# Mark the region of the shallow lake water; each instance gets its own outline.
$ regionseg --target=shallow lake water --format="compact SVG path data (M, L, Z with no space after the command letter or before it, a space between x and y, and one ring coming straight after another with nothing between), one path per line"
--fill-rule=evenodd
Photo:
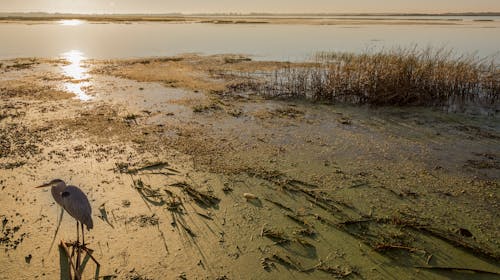
M316 51L342 51L353 52L414 45L452 48L459 54L476 54L482 57L492 55L500 51L500 21L479 22L461 20L456 24L353 24L323 25L278 24L222 24L188 23L138 22L126 23L95 23L78 21L62 21L29 23L21 22L0 23L0 58L31 57L64 57L69 51L77 51L87 58L103 59L108 58L123 58L165 56L194 52L204 54L236 53L250 55L262 60L289 60L294 61L307 60Z

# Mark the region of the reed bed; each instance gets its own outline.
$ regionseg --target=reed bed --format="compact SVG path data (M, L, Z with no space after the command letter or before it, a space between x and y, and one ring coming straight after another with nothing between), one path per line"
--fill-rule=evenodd
M316 63L306 66L297 67L292 64L272 72L268 81L264 84L263 92L267 95L277 97L308 98L320 101L380 105L450 105L460 103L470 103L484 105L498 105L500 90L500 68L493 58L485 59L480 59L474 56L456 56L453 51L441 49L420 49L414 48L402 48L370 53L358 54L330 52L322 52L315 55Z

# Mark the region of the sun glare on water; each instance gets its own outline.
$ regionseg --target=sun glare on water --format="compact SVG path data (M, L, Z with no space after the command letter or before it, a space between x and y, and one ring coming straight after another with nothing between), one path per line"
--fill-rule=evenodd
M71 51L63 53L62 56L67 62L71 63L62 67L63 71L63 74L72 78L76 80L80 80L89 78L89 74L87 73L87 69L82 66L82 61L86 59L81 51L75 50L71 50Z
M60 25L67 26L75 26L80 25L84 23L84 21L76 19L73 19L69 20L60 20L59 23Z
M86 58L81 51L76 50L72 50L64 53L63 52L62 57L70 63L61 67L64 75L71 79L71 80L63 84L65 90L72 93L76 95L76 99L77 98L83 101L87 101L92 99L92 97L86 93L84 89L92 84L89 81L90 76L86 67L83 66L83 62Z

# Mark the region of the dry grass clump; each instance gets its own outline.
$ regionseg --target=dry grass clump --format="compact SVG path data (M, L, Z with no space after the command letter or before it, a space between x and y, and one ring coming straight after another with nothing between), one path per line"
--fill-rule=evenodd
M345 102L359 104L388 105L444 105L459 102L488 103L490 104L498 102L500 90L500 69L493 59L488 62L472 56L466 56L456 57L453 52L442 49L420 49L415 48L387 50L376 53L355 54L347 53L317 53L316 58L318 63L313 66L307 66L295 67L291 65L272 72L270 81L266 84L265 92L272 96L296 97L333 102Z

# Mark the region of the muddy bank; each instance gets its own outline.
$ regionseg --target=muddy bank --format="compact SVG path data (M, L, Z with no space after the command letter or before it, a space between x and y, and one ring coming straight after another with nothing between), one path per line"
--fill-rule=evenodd
M128 279L325 279L334 277L350 279L492 279L500 272L499 199L500 123L497 116L450 114L427 108L376 108L329 105L296 100L272 100L255 94L252 85L256 78L245 73L271 70L284 65L268 62L253 62L241 56L186 56L172 58L111 61L85 61L81 66L88 75L84 80L64 75L64 61L2 61L0 72L0 197L2 228L0 239L0 279L28 278L53 279L59 277L59 253L52 240L75 240L74 222L68 215L64 215L58 235L54 236L59 211L48 192L32 188L53 178L60 178L82 188L91 200L95 228L86 234L95 255L102 265L100 275ZM85 102L74 98L65 83L90 85L81 88L93 99ZM89 264L84 275L92 277L94 268Z

